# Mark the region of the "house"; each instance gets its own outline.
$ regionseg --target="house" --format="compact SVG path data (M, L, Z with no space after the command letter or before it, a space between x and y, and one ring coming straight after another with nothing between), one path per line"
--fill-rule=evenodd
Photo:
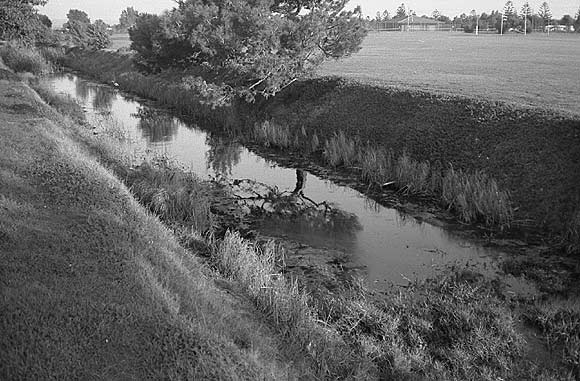
M401 31L437 31L442 30L445 25L443 22L431 19L412 15L410 16L398 21L397 23Z

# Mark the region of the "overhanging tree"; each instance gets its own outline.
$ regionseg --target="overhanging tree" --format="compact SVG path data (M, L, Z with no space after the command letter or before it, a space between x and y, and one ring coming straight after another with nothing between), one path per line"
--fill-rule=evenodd
M287 0L183 0L177 2L177 7L161 16L143 15L139 17L134 28L130 32L133 49L137 51L139 60L153 70L169 66L189 69L192 73L186 84L210 96L212 103L216 104L229 101L235 94L252 101L257 94L266 97L273 95L292 82L309 74L325 59L345 57L358 50L366 31L359 7L351 11L345 10L347 0L321 0L315 1Z

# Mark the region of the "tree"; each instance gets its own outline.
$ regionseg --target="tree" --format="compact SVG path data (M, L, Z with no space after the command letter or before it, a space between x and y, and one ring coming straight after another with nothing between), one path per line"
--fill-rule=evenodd
M38 19L42 25L43 25L48 28L52 28L52 22L48 16L41 14L37 14Z
M46 0L2 0L0 8L0 39L7 40L19 40L23 42L30 43L34 41L39 32L39 28L44 27L37 16L36 6L42 6L46 4Z
M64 25L66 32L66 36L71 44L84 48L97 50L109 47L111 42L108 30L108 25L101 20L96 20L92 25L88 16L84 11L72 9L67 14L68 21Z
M432 18L436 20L437 20L441 17L441 13L436 9L432 12Z
M67 15L68 22L77 22L83 24L89 24L91 23L87 13L81 10L75 9L70 9Z
M526 0L521 9L521 14L524 19L524 24L525 32L528 33L532 32L532 25L531 21L532 19L533 11L528 1L527 2Z
M521 9L521 13L522 17L527 17L525 18L530 19L533 14L533 11L527 0L523 5Z
M139 62L154 70L169 66L189 69L192 74L182 85L205 94L211 104L220 104L230 100L236 95L251 101L257 94L266 97L273 95L296 80L313 72L316 67L325 60L347 56L360 49L360 44L367 33L359 6L351 11L345 10L346 0L293 1L279 0L273 3L268 0L179 0L175 8L159 17L150 15L140 16L130 34Z
M574 28L576 33L580 33L580 6L577 12L576 11L575 17Z
M560 25L564 25L566 28L567 32L571 32L573 26L575 21L571 16L567 14L568 15L564 15L560 21Z
M403 19L407 17L406 7L404 3L403 3L397 8L396 12L396 16L394 16L398 19Z
M503 31L508 30L513 28L517 28L520 24L520 20L518 18L513 2L510 0L508 0L505 4L503 11Z
M547 2L543 2L540 6L539 11L538 9L538 14L544 21L544 25L549 25L552 18L552 14L549 6Z
M129 7L124 10L121 13L119 20L119 25L122 30L127 30L131 27L135 25L137 18L139 14L133 7Z

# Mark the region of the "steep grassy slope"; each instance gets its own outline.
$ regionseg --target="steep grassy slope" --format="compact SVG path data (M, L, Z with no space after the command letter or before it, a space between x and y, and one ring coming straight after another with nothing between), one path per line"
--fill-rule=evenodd
M280 353L278 341L244 297L218 288L193 256L180 247L173 236L161 223L138 204L126 187L85 150L65 127L67 122L52 111L25 85L3 70L0 83L0 264L0 379L94 379L252 379L293 377L296 373Z

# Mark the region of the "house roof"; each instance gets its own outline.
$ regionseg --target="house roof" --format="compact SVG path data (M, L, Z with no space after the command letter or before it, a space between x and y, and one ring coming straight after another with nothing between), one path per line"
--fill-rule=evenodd
M416 16L410 16L398 21L398 24L406 24L408 23L412 25L415 24L429 24L431 25L444 24L443 22L432 19L425 18ZM411 19L408 21L409 17Z

